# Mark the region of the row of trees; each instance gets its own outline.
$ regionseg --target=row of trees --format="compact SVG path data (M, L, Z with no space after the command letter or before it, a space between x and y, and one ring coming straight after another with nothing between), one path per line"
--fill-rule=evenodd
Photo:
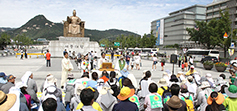
M33 44L34 43L33 40L28 37L24 34L15 36L15 37L11 40L10 34L9 36L7 33L2 33L0 36L0 40L1 48L6 47L6 45L11 45L9 44L18 45L23 45L27 46Z
M231 31L231 21L229 17L230 15L228 11L228 10L224 11L221 11L219 12L221 16L219 19L213 19L208 22L202 21L196 21L196 28L187 28L188 33L191 37L190 36L190 40L200 44L204 46L204 47L208 49L212 49L216 47L219 47L223 49L225 54L224 57L226 57L226 52L227 52L229 47L230 47L231 42L235 42L236 34L236 30ZM228 38L225 38L223 37L226 32L228 34Z
M155 47L156 39L157 39L152 33L151 31L151 34L145 34L142 36L144 37L131 35L127 36L122 35L118 37L117 36L115 40L110 40L106 38L99 41L100 45L103 44L105 48L106 47L121 48L134 48L136 47L145 48L143 47L147 48L151 48ZM119 42L120 44L120 46L114 46L114 42Z

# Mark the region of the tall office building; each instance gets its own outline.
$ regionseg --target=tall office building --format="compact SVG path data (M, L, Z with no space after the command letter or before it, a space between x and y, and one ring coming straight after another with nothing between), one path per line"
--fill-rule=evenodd
M191 42L187 40L191 37L188 35L188 31L187 33L186 28L194 28L196 19L198 21L202 21L206 19L206 6L200 5L195 5L179 10L169 13L169 16L155 20L151 22L151 32L152 30L155 37L156 35L157 39L156 45L159 46L173 45L176 44L183 45L184 47Z
M206 8L207 6L206 13L206 20L207 22L214 18L219 19L221 17L219 13L220 10L224 11L228 9L229 11L231 22L232 22L231 26L234 30L235 29L237 28L237 1L235 0L213 0L213 2L212 3L207 5Z

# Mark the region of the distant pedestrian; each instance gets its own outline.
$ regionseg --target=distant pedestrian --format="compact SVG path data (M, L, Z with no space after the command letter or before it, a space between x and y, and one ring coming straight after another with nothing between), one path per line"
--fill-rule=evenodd
M162 56L161 61L160 59L162 69L160 70L163 71L164 71L165 62L165 58L166 57Z
M130 59L129 52L127 52L127 56L126 54L125 58L127 66L127 71L129 69L129 65Z
M153 58L152 71L154 70L154 67L156 72L156 70L157 58L155 53L153 57Z
M114 51L112 51L111 54L111 59L113 63L114 57Z
M46 57L46 67L51 67L50 59L51 55L49 52L49 50L47 50Z
M25 51L25 57L27 60L27 49L25 49L24 53Z
M21 49L21 59L23 59L24 53L23 49Z

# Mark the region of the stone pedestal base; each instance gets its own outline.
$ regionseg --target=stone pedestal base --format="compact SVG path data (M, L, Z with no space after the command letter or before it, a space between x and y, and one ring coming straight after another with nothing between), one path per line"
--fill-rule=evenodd
M61 36L60 35L59 40L56 40L50 41L49 46L49 50L51 54L52 57L63 57L63 52L66 48L67 52L71 51L71 54L74 50L75 52L76 56L79 52L84 55L85 54L91 51L95 52L96 51L98 56L100 56L100 48L98 42L96 42L90 41L89 37L65 37Z

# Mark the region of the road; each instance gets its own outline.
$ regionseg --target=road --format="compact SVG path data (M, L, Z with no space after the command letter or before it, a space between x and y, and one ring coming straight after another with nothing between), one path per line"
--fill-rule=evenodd
M52 58L51 61L51 66L53 67L46 67L46 62L44 58L43 57L39 57L39 58L34 57L27 59L20 60L19 57L17 58L14 56L9 56L7 57L0 57L0 72L5 72L7 75L12 74L17 77L16 78L16 82L19 82L21 77L23 76L26 71L32 71L34 74L34 80L36 81L39 90L39 88L45 79L47 74L51 73L52 74L57 78L57 82L58 86L60 85L61 75L61 59L63 58ZM151 70L152 62L151 60L143 59L142 61L142 65L141 70L129 70L130 73L134 74L135 77L139 82L142 77L144 69L145 70ZM212 70L206 70L201 67L196 67L195 70L199 72L202 76L206 74L207 73L211 73L213 77L213 78L217 78L221 73L216 71L214 67ZM161 71L160 63L157 64L157 69L156 71L152 71L152 80L158 82L158 80L162 77L163 71ZM80 78L80 72L77 68L75 63L72 59L71 63L72 61L74 68L73 73L75 77L76 78ZM172 68L173 64L167 63L166 63L165 67L165 71L168 70L172 73ZM177 72L182 70L176 65L174 65L174 73L177 74ZM226 71L227 72L223 72L227 77L228 78L230 74Z

